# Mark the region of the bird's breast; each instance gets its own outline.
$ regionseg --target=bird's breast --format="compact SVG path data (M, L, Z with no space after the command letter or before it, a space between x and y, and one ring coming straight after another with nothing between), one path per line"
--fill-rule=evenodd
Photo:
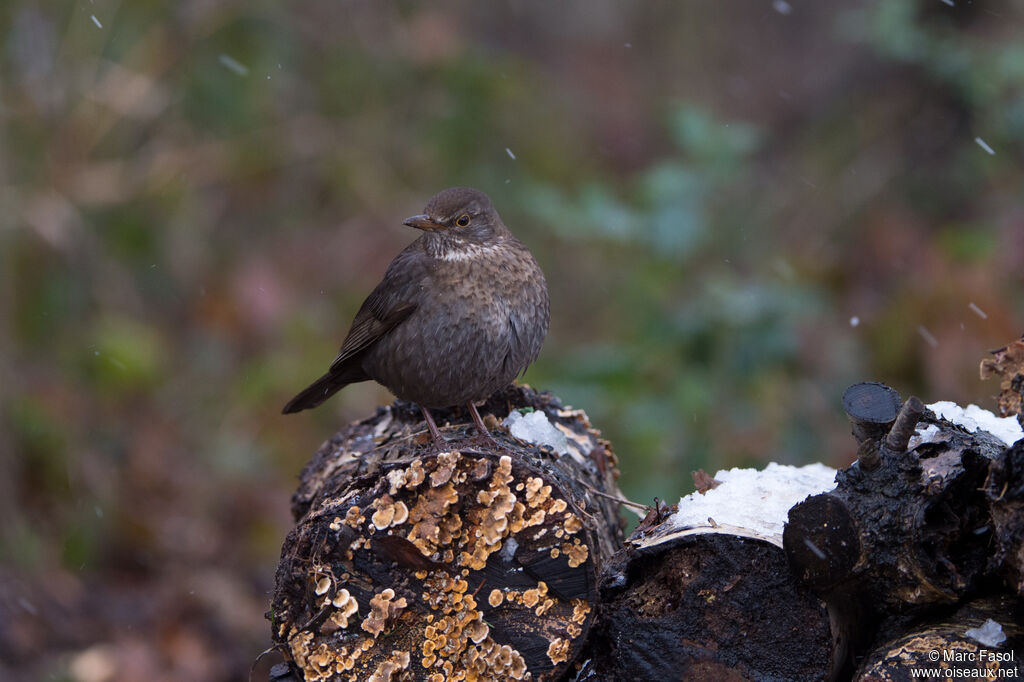
M368 373L400 396L430 406L446 406L483 398L507 384L535 358L547 329L548 315L547 294L543 276L531 255L521 246L498 244L494 245L467 245L460 249L448 251L446 257L435 257L420 283L416 311L381 341L370 355ZM399 357L406 359L400 366L393 360Z
M490 327L500 331L509 325L509 316L522 316L542 305L546 309L546 287L543 276L532 256L524 247L516 248L514 244L502 242L494 245L482 245L470 244L448 251L444 257L438 257L422 290L426 299L424 308L447 310L453 322L467 322L483 328Z

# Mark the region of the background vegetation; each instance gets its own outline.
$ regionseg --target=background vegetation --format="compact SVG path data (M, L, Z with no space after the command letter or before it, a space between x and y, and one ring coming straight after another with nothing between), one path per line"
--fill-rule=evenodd
M486 191L547 272L553 305L551 334L528 382L588 411L621 456L622 486L634 500L675 499L692 489L689 471L780 462L847 464L853 451L838 397L855 380L883 380L907 395L991 405L996 388L977 380L977 360L1022 332L1024 252L1024 9L1010 1L631 3L612 0L559 3L314 3L78 0L68 3L10 0L0 16L0 680L236 680L270 640L264 614L297 473L322 439L391 398L374 385L353 386L316 412L283 418L279 407L331 360L354 312L395 253L415 236L399 224L440 188L463 183Z

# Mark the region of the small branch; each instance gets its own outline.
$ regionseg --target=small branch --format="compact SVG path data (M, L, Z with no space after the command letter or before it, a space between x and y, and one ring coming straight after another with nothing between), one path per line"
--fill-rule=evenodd
M631 507L645 511L649 511L653 508L649 505L645 505L627 500L627 499L604 493L585 483L580 482L582 486L592 493L599 496L612 500L622 505Z
M905 452L918 422L924 413L925 407L918 397L910 396L905 402L900 410L895 422L885 440L886 448L895 453L901 453Z

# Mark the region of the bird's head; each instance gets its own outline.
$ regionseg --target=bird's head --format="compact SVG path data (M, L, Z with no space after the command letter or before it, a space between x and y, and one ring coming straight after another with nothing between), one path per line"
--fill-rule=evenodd
M425 207L423 214L412 216L404 221L405 225L422 230L429 235L454 247L461 243L484 245L492 243L507 234L507 229L502 222L487 195L475 189L463 187L454 187L442 191L429 200Z

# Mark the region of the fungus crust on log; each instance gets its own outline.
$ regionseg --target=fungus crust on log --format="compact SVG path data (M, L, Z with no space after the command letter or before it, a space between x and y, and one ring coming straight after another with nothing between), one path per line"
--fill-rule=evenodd
M902 624L898 633L865 655L853 677L856 682L908 682L916 677L912 671L940 667L948 671L945 677L961 679L1019 679L1019 662L1015 653L1024 649L1024 629L1020 624L1020 606L1012 599L1004 596L983 598L966 603L955 612L942 617ZM983 633L993 630L987 638Z

